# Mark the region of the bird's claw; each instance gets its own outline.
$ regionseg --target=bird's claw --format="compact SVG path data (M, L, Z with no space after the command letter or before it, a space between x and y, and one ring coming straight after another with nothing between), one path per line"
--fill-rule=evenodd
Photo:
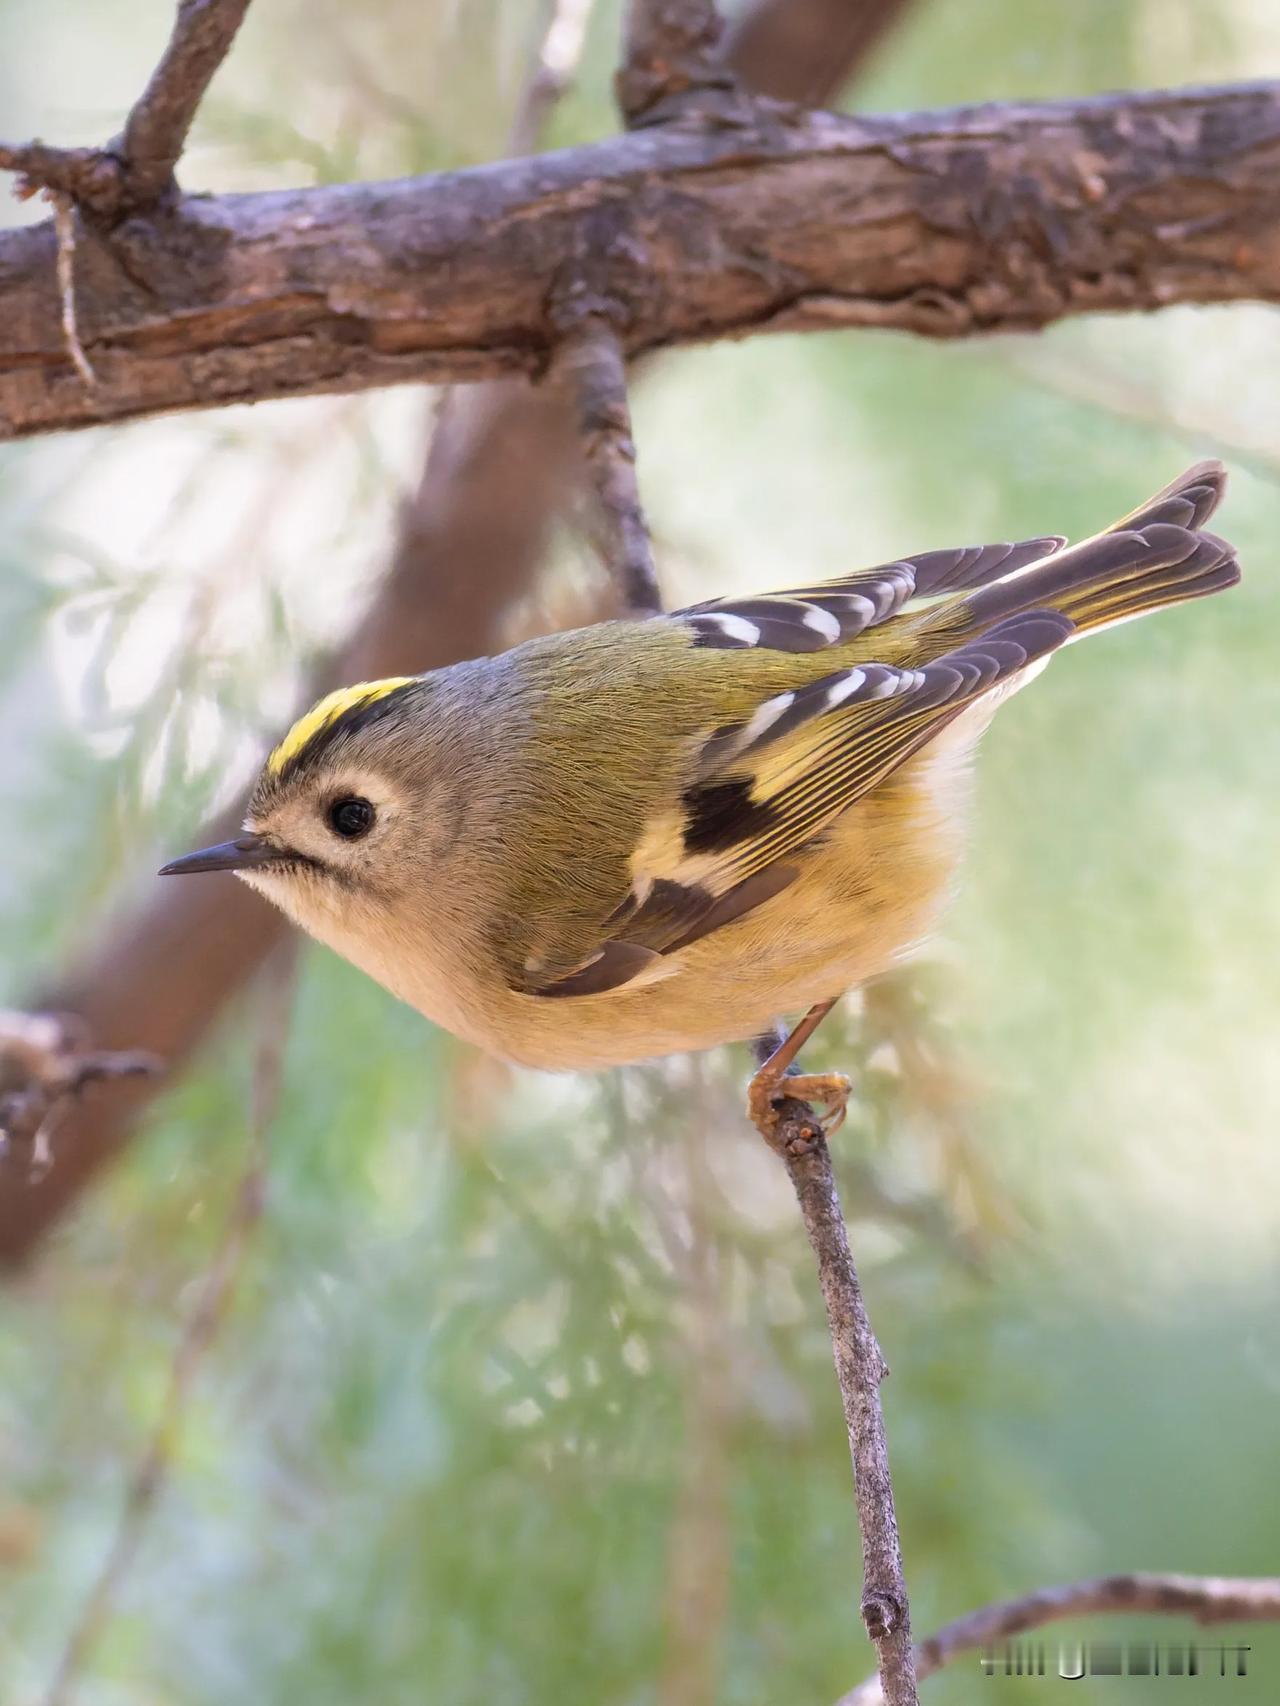
M782 1118L781 1103L792 1100L817 1104L826 1116L817 1122L819 1132L825 1140L838 1131L846 1118L848 1101L852 1091L852 1082L845 1074L836 1073L785 1075L762 1068L752 1079L748 1088L748 1112L753 1123L771 1146L781 1151L786 1147L781 1130Z

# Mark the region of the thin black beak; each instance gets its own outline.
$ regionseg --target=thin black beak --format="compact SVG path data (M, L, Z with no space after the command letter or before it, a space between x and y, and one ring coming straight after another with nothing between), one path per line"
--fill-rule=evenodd
M257 868L284 861L289 855L257 834L246 833L234 839L190 854L163 865L158 875L181 875L217 871Z

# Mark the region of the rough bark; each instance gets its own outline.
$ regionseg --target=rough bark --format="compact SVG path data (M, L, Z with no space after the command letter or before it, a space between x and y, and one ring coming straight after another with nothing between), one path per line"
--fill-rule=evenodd
M1280 296L1280 88L1275 83L1026 106L993 106L864 120L759 107L752 125L669 124L575 150L425 178L267 194L196 198L78 235L76 288L80 337L100 382L90 390L73 367L62 336L53 227L46 224L0 238L0 434L10 437L177 409L392 384L542 373L555 338L549 307L584 254L593 256L595 285L618 307L627 356L699 340L810 327L877 326L942 337L1039 327L1071 314Z

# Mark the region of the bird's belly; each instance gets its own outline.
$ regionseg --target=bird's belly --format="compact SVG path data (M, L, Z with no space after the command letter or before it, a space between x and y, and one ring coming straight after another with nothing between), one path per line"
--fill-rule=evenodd
M965 753L957 747L951 753L914 761L839 819L803 857L801 874L787 890L675 956L671 976L589 997L547 998L504 991L464 1034L491 1051L524 1064L559 1070L595 1069L716 1046L762 1034L779 1018L855 988L892 967L931 933L948 897L960 850L966 775Z

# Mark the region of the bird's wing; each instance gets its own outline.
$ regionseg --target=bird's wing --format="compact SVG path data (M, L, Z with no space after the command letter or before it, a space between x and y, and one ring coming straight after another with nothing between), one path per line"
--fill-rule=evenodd
M696 646L719 649L761 648L792 653L807 653L846 643L868 629L890 621L909 601L984 586L1056 553L1067 543L1063 535L1050 535L1018 542L941 549L923 553L828 582L760 596L711 600L673 613L666 620L680 621L694 633Z
M671 956L782 891L799 873L799 855L826 827L977 700L1081 632L1232 585L1240 576L1231 546L1201 530L1220 498L1225 475L1219 463L1199 463L1110 529L1061 554L1061 537L928 553L822 585L753 599L712 601L661 619L683 625L697 648L802 654L844 645L916 605L883 639L882 661L874 660L874 631L844 654L843 667L821 674L797 655L795 684L778 692L776 676L734 723L703 732L680 797L645 828L631 862L631 884L582 955L574 949L540 980L532 971L524 987L545 997L596 993L665 974ZM923 657L919 668L903 667L907 658Z
M649 825L633 857L631 889L602 927L598 944L571 972L535 986L529 992L556 998L600 993L663 973L659 962L779 894L799 873L793 858L829 824L933 737L968 704L1065 642L1074 630L1070 619L1052 610L1022 611L916 670L878 662L860 663L765 700L746 721L708 733L695 757L691 781L671 810Z

